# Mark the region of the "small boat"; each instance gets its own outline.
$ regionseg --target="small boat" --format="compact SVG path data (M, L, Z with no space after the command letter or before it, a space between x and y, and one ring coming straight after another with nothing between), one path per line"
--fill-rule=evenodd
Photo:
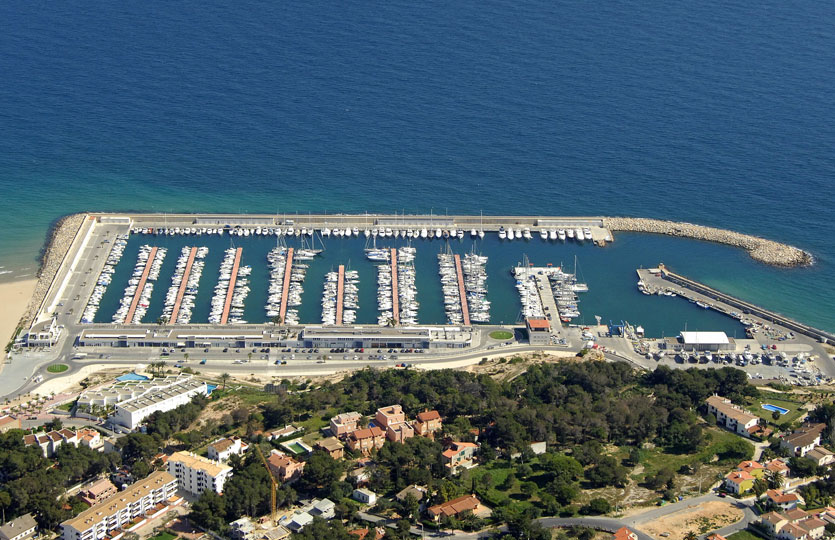
M498 235L500 239L506 239L507 237L507 233L504 228L505 227L500 227L499 232L498 230Z
M545 229L540 229L540 236L542 240L547 240L548 238L548 231Z

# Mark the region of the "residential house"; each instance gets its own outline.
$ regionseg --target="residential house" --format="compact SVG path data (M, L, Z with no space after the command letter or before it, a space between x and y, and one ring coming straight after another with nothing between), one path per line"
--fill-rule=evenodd
M755 479L752 475L744 471L732 471L725 476L723 485L727 491L737 495L747 492L753 487L753 483Z
M301 531L302 529L313 521L313 517L307 512L300 512L293 515L291 519L285 524L286 528L293 532L297 533Z
M290 424L283 426L285 427L270 432L267 437L268 440L274 440L283 438L291 435L300 431L301 430L294 425Z
M246 452L249 446L239 438L234 437L220 439L209 445L207 451L208 458L212 460L224 462L228 460L231 455L241 455Z
M751 435L751 430L757 426L759 422L759 417L750 413L742 408L733 404L729 399L716 395L708 397L706 402L708 413L713 414L717 420L717 424L726 428L736 433L747 437Z
M835 454L822 446L816 446L804 456L813 460L820 466L824 466L832 464L835 460Z
M472 468L474 465L473 460L478 447L476 443L462 442L452 442L442 454L442 459L444 466L448 468L449 472L453 474L457 473L462 468Z
M350 433L358 429L358 425L363 416L353 410L352 412L342 413L330 419L329 426L332 435L339 438L346 436Z
M246 516L229 523L230 529L229 534L232 539L237 540L253 540L256 532L256 526L249 517Z
M0 416L0 433L4 433L10 430L15 429L21 429L21 422L19 418L8 415Z
M767 471L771 471L773 473L782 475L785 478L789 478L791 471L789 467L786 462L779 458L776 458L764 463L764 466Z
M366 489L362 488L358 488L353 490L352 497L355 500L362 503L370 505L374 505L378 499L376 495L373 491Z
M80 445L86 446L93 450L102 451L105 449L103 440L100 432L94 429L88 428L83 428L78 430L77 434Z
M429 516L435 521L439 521L443 518L456 517L465 512L469 511L478 516L482 516L489 513L488 509L482 505L478 498L473 495L466 495L441 504L433 506L428 509Z
M780 540L816 540L822 537L825 531L825 521L798 508L794 508L781 512L770 512L760 517L760 525L771 537Z
M77 447L79 444L78 434L65 428L60 430L47 433L38 433L30 435L24 435L23 440L25 445L30 446L39 446L43 453L44 457L50 458L62 444L71 444Z
M369 428L358 429L348 434L347 440L349 448L353 451L359 451L364 454L368 454L374 449L380 449L385 442L385 434L378 426L373 426Z
M36 536L37 532L37 524L32 514L28 513L9 521L0 527L0 540L27 540Z
M219 462L208 459L189 452L179 451L170 456L167 463L167 471L178 480L180 488L194 495L199 495L208 489L222 494L224 484L232 474L232 468Z
M344 455L344 445L335 437L328 437L317 442L316 447L326 452L334 459L341 459Z
M385 537L386 533L385 527L376 527L375 529L371 530L367 528L357 529L353 529L347 533L357 536L357 540L381 540Z
M739 463L736 470L746 472L756 479L763 478L765 474L765 467L761 464L755 461L744 461Z
M411 485L406 487L395 495L396 499L401 502L405 500L408 495L412 495L415 500L419 502L426 496L427 492L427 488L415 485Z
M785 493L781 490L777 489L769 489L764 496L767 504L768 504L772 507L785 511L797 508L798 504L804 504L803 500L797 493Z
M356 486L360 486L364 485L368 483L370 477L368 468L363 466L355 469L351 471L347 475L351 482Z
M287 455L276 450L273 450L270 455L267 461L271 472L278 481L284 483L292 482L298 479L302 474L305 465L305 461L298 461Z
M433 438L435 433L442 430L443 424L440 414L435 410L425 410L425 411L418 413L414 425L415 433L418 435Z
M118 490L114 484L107 478L103 478L94 482L87 487L82 489L79 493L79 498L91 506L104 499L118 492Z
M612 540L637 540L638 538L636 533L630 530L626 527L622 527L616 531L613 535Z
M311 515L315 517L321 517L322 519L329 520L335 517L335 503L326 498L319 500L314 499L313 503L305 510Z
M707 536L707 540L727 540L725 537L717 533L714 533Z
M533 442L529 445L531 450L534 455L539 455L544 454L547 450L547 444L544 440L539 442Z
M375 418L375 424L384 429L391 425L396 425L405 422L405 414L400 405L393 405L380 408L376 411Z
M393 442L404 443L406 439L413 437L416 434L410 423L404 422L398 424L388 425L386 429L386 438Z
M820 444L821 437L821 433L825 427L825 424L820 423L803 426L781 440L780 446L793 454L793 455L803 457L815 447Z

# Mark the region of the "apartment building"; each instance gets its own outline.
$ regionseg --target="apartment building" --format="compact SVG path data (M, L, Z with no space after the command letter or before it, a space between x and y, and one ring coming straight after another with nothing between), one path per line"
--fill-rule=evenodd
M181 489L195 495L199 495L208 489L220 494L226 481L232 474L232 468L218 462L184 451L173 453L168 460L167 464L168 472L178 480Z

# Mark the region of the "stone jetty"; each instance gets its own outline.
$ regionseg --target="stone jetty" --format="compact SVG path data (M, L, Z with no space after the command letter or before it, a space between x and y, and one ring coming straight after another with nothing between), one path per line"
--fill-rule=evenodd
M72 214L59 219L50 230L49 238L41 258L41 264L38 274L38 281L29 304L21 320L21 325L25 328L31 324L49 289L87 214Z
M724 244L745 249L753 259L766 264L785 267L810 266L814 260L810 253L793 246L754 236L723 229L686 223L644 218L614 217L606 217L604 221L604 226L613 231L652 233L688 238Z

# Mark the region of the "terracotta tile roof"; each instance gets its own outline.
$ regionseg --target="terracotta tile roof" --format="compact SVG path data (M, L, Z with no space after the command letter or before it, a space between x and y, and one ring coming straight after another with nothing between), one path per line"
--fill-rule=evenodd
M550 324L548 320L544 318L528 318L527 323L530 328L537 329L546 329L546 330L550 329Z
M826 527L826 522L816 517L812 517L798 522L799 526L809 532L822 527Z
M480 505L480 501L473 495L466 495L441 504L430 507L429 510L430 514L437 516L455 516L467 510L475 510Z
M780 532L785 533L791 534L793 537L797 538L805 536L807 533L807 531L797 525L792 523L788 523L782 528Z
M360 440L375 437L379 437L384 435L384 433L378 426L373 426L369 428L358 429L350 433L349 437L354 440Z
M745 481L754 479L755 478L745 471L734 471L725 476L725 478L732 481L736 484L740 484Z
M782 473L788 471L789 469L788 465L780 459L773 459L765 464L765 468L770 471L774 472L778 472Z
M631 540L637 536L634 532L630 530L626 527L622 527L616 531L613 536L613 540Z
M722 413L726 416L735 420L739 423L746 424L758 417L733 404L729 399L714 395L707 398L706 402Z
M417 420L421 422L427 422L431 420L440 420L440 415L437 410L427 411L421 412L417 414Z
M811 515L801 509L797 508L796 509L792 509L784 512L784 515L792 521L796 521L807 517Z
M767 497L772 501L777 504L783 504L792 502L799 501L799 497L793 493L788 494L784 493L780 490L774 489L769 489L766 493Z
M770 512L761 516L761 520L768 522L772 525L776 525L783 521L787 521L786 517L776 512Z

